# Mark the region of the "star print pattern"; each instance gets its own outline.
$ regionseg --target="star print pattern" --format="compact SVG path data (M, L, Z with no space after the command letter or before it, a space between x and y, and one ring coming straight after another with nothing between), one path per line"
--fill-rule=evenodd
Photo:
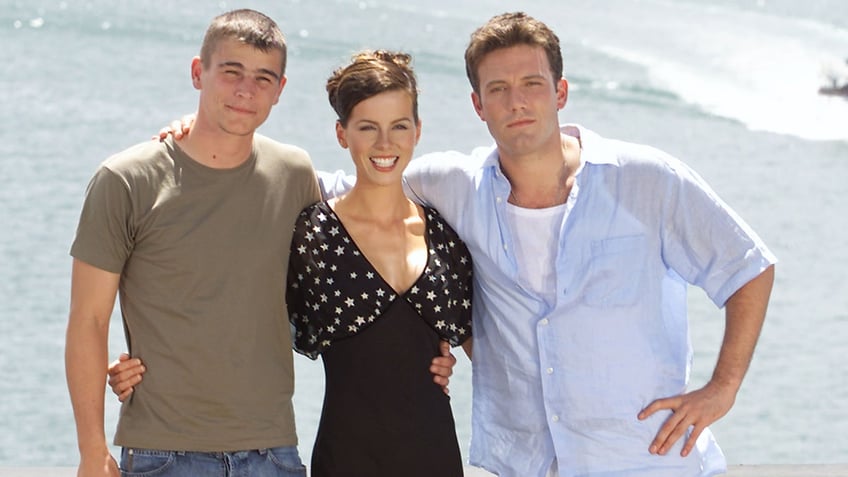
M287 299L290 320L293 326L295 350L314 359L335 341L366 331L396 299L405 299L440 337L455 347L471 337L471 289L472 264L469 252L453 230L433 208L425 207L428 259L423 273L408 291L399 295L387 284L359 250L338 218L326 202L319 202L305 209L298 218L294 231L289 264Z

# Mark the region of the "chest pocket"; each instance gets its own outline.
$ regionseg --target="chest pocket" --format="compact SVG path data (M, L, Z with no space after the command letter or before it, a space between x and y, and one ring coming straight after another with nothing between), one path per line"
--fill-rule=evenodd
M615 237L591 242L591 255L587 268L586 279L583 290L584 302L588 305L598 307L629 306L636 303L644 287L644 280L646 257L646 240L643 235Z

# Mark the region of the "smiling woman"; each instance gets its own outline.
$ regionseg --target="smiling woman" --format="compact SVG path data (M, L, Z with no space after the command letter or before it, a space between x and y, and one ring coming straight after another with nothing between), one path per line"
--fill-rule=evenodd
M325 370L326 390L322 414L312 455L312 477L352 475L462 476L462 462L449 400L430 375L428 366L432 358L446 351L442 341L459 346L471 335L470 294L471 263L467 249L435 210L407 200L402 187L402 173L410 161L422 128L417 113L417 87L407 54L378 51L358 54L349 65L335 71L326 84L330 102L337 114L336 133L339 144L350 151L357 173L357 183L346 195L306 208L297 222L292 243L287 301L291 321L296 330L294 349L314 359L321 354Z

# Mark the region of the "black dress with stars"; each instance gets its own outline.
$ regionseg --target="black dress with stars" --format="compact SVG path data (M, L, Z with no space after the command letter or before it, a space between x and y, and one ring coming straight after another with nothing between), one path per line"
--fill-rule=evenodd
M433 381L429 368L432 358L438 355L440 339L458 345L471 336L471 259L466 247L434 209L425 207L428 260L424 271L409 290L399 295L382 278L361 252L331 208L322 201L302 211L295 226L288 276L287 301L290 319L295 329L294 349L314 359L322 354L326 383L323 410L313 451L311 475L315 477L354 476L462 476L463 468L448 396Z

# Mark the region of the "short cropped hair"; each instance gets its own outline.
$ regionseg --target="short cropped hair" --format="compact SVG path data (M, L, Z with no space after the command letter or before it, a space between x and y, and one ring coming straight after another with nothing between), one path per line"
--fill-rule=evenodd
M214 18L207 29L201 48L200 56L203 67L209 68L212 55L220 41L226 39L236 39L263 52L279 51L281 59L281 78L285 73L287 54L287 49L285 37L276 23L269 17L257 11L249 9L239 9L222 14Z
M345 128L352 111L358 103L383 92L399 90L408 93L412 100L414 122L419 123L418 108L418 93L416 77L410 65L412 59L409 54L384 50L375 51L365 51L355 54L348 65L336 69L327 81L326 86L329 101L336 114L341 125Z
M554 33L548 26L523 12L512 12L495 16L472 33L470 41L465 53L466 72L474 92L480 95L479 73L478 69L485 56L494 51L520 45L527 45L542 48L546 55L551 68L554 81L558 81L563 75L563 61L559 38Z

